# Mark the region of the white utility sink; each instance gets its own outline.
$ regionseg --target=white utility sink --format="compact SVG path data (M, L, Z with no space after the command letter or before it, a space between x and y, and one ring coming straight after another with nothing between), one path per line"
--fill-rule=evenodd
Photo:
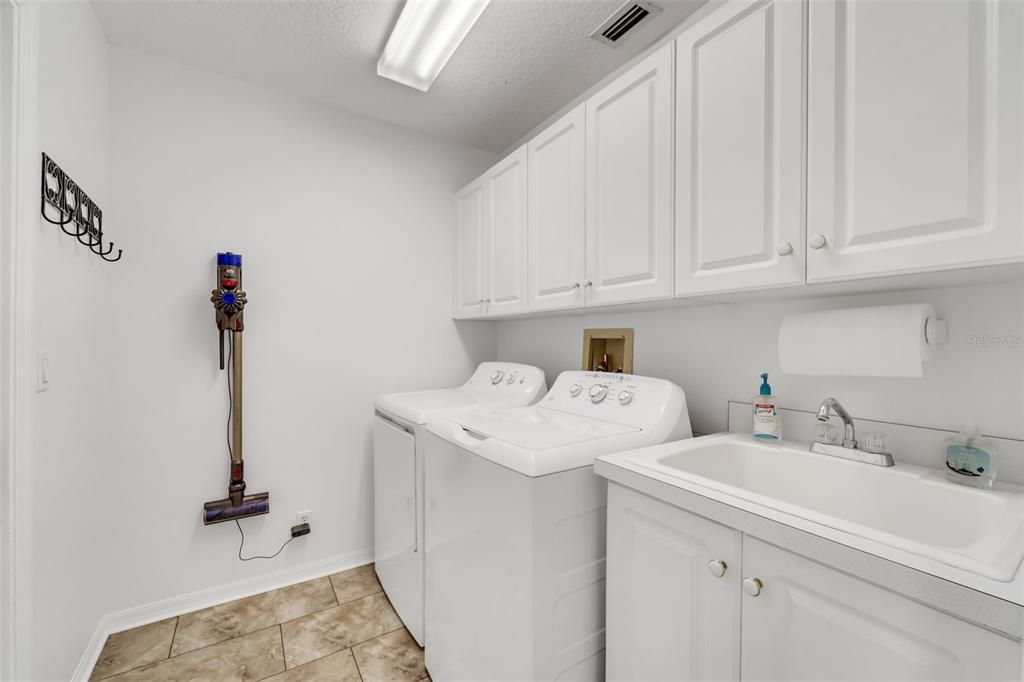
M935 562L1000 582L1012 582L1024 555L1024 487L1000 484L991 490L976 489L947 481L940 470L900 464L893 467L882 467L811 453L806 444L762 442L746 434L721 434L661 445L604 458L608 463L655 472L658 479L815 533L814 526L841 532L841 537L820 530L817 534L842 542L849 535L897 551L896 561L909 556ZM869 544L845 542L871 552ZM927 570L927 566L913 561L900 561Z

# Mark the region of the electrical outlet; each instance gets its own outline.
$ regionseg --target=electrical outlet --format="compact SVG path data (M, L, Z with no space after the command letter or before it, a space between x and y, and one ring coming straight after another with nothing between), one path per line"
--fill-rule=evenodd
M311 527L312 511L310 510L303 511L297 512L295 525L305 524L309 524Z

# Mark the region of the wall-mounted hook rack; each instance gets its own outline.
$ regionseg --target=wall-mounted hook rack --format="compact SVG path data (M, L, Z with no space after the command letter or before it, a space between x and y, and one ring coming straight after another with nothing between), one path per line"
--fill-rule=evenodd
M65 234L76 237L80 242L105 261L116 262L122 258L122 250L118 249L115 258L107 258L114 251L114 242L109 242L105 250L103 244L103 234L102 211L78 185L75 181L66 174L55 161L44 152L42 156L41 179L41 198L40 209L42 217L49 223L59 226ZM51 218L47 213L47 204L58 212L58 219ZM70 223L74 230L70 231L66 226Z

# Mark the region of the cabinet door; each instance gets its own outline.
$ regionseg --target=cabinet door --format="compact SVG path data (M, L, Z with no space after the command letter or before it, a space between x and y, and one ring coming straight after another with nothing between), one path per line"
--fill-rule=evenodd
M1019 643L830 568L745 536L743 540L743 573L764 583L757 597L744 592L742 611L742 671L744 680L1003 680L1020 679L1021 651Z
M673 44L669 43L633 67L586 102L586 186L587 204L586 227L587 304L604 304L669 297L672 293L673 115Z
M484 311L483 260L487 201L484 178L480 177L455 195L455 207L456 219L453 315L456 319L482 316Z
M1024 154L1024 110L1021 99L1024 76L1024 2L975 0L856 2L831 0L809 3L808 244L808 281L825 281L1015 261L1024 258L1022 219L1022 158Z
M606 673L608 680L734 680L739 677L740 591L741 533L620 486L609 483L607 543L607 586ZM716 578L709 563L719 561L724 564L724 574Z
M528 143L529 190L528 197L528 215L529 311L582 307L584 301L582 285L585 279L584 247L585 241L585 106L582 104Z
M802 283L804 278L803 217L803 72L805 3L792 0L765 0L757 3L731 2L688 29L677 39L676 268L676 292L677 296Z
M488 197L487 206L487 225L485 245L486 260L485 275L487 296L485 296L487 316L526 312L527 238L527 148L523 146L494 166L485 176Z

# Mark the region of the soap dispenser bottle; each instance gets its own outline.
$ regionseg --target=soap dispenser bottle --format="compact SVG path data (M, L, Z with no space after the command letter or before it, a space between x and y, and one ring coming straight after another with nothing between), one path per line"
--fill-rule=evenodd
M781 440L781 417L778 412L775 398L771 393L771 387L768 383L768 373L761 373L762 383L759 390L759 395L753 398L753 435L758 438L769 440Z
M956 482L983 488L991 488L996 477L996 448L993 442L980 435L976 426L972 423L967 423L959 434L945 440L943 445L946 461L947 477Z

